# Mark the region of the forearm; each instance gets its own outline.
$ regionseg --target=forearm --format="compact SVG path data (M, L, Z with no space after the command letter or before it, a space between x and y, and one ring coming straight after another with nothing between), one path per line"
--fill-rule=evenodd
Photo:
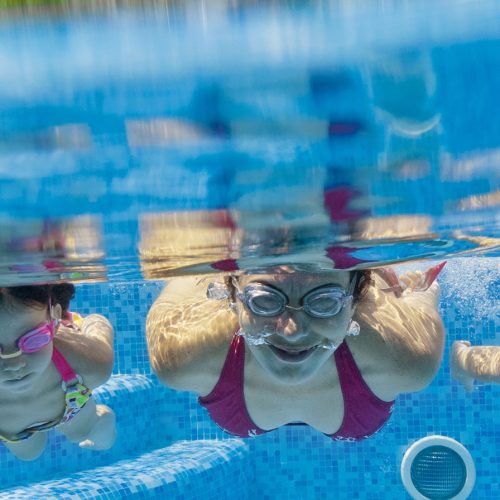
M62 431L70 441L78 443L80 447L96 450L104 450L108 449L114 444L116 437L116 428L114 412L110 408L105 405L96 405L93 400L89 400L85 406L74 419L74 420L62 427Z
M227 343L234 334L238 326L237 317L226 305L216 301L209 301L205 299L200 303L178 304L166 303L155 304L148 315L146 326L149 353L153 369L159 376L164 371L181 368L186 365Z
M455 361L461 370L471 377L480 381L500 383L500 346L477 346L464 349L457 353Z
M414 373L415 377L432 378L440 366L444 345L444 327L436 307L426 300L419 302L396 297L373 288L365 299L358 305L355 316L362 328L370 330L379 338L388 357L399 372L409 374Z
M38 432L28 439L15 443L9 443L5 442L4 444L18 459L26 461L32 461L39 457L45 449L47 441L47 432Z
M78 443L86 439L91 430L96 424L98 420L96 412L96 404L93 398L92 398L87 401L85 405L75 417L69 422L59 427L58 430L66 436L69 441L76 443Z

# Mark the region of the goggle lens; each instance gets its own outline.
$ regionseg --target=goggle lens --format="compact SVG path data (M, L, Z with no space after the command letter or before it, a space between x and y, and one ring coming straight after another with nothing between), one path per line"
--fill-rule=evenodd
M53 339L55 322L51 320L51 322L41 326L29 332L21 337L18 342L18 345L21 351L25 353L34 353L46 347Z
M271 317L279 315L283 313L287 307L298 310L302 309L311 316L319 318L329 318L335 316L340 312L348 297L343 289L336 287L327 287L307 293L302 300L303 306L296 308L287 305L288 299L285 294L278 290L268 286L259 284L251 284L245 288L244 293L239 296L254 315L266 317Z
M310 315L318 317L332 317L338 314L342 308L344 303L345 294L342 290L330 288L326 290L313 292L304 298L304 308Z
M261 316L275 316L281 314L285 309L287 302L286 296L277 290L266 287L260 288L247 288L245 291L245 301L250 310L255 314Z

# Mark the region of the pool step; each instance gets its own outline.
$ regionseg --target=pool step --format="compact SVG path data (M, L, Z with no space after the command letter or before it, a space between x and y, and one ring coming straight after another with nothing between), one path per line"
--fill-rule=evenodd
M112 464L74 473L35 484L11 488L0 492L0 499L16 500L35 499L69 499L82 498L103 499L134 498L161 498L187 500L191 499L216 500L239 498L254 498L253 486L255 483L254 470L248 444L240 439L180 441L167 447L144 453L136 457L120 460Z
M0 491L11 486L24 484L28 481L43 480L58 473L68 474L78 471L114 462L128 456L155 449L159 446L165 446L179 440L190 438L188 426L182 428L179 424L179 394L162 386L154 378L137 374L112 375L108 382L94 391L95 402L109 405L114 410L117 420L117 441L111 450L98 452L82 449L76 444L70 442L62 435L53 430L49 432L47 448L36 461L24 463L20 468L20 462L0 444L0 461L2 470L8 470L10 474L3 474Z

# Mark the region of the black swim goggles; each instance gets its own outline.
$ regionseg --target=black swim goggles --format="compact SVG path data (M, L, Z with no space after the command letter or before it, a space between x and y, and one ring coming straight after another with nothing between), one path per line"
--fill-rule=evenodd
M237 291L236 296L253 314L263 317L273 317L281 315L287 308L296 311L302 310L308 315L315 318L331 318L340 313L344 306L352 301L356 277L355 275L350 283L347 291L341 287L336 285L323 285L310 291L301 298L299 307L290 306L288 296L280 290L269 285L261 283L251 283L242 290L239 289L236 280L233 279L233 284Z

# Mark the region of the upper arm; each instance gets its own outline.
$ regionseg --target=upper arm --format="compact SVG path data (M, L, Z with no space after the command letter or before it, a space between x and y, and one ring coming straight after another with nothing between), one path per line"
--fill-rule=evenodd
M160 379L168 386L183 390L192 390L202 394L206 386L213 385L212 374L218 371L222 356L236 329L238 324L236 315L229 307L226 301L210 300L206 299L206 290L209 280L202 280L198 277L184 277L171 280L164 289L149 311L146 323L146 332L151 366Z
M113 340L114 336L113 327L105 317L97 314L93 314L84 318L81 329L77 329L61 327L58 331L54 340L56 346L62 353L74 371L82 377L86 386L92 389L101 385L108 380L112 372L114 359Z

